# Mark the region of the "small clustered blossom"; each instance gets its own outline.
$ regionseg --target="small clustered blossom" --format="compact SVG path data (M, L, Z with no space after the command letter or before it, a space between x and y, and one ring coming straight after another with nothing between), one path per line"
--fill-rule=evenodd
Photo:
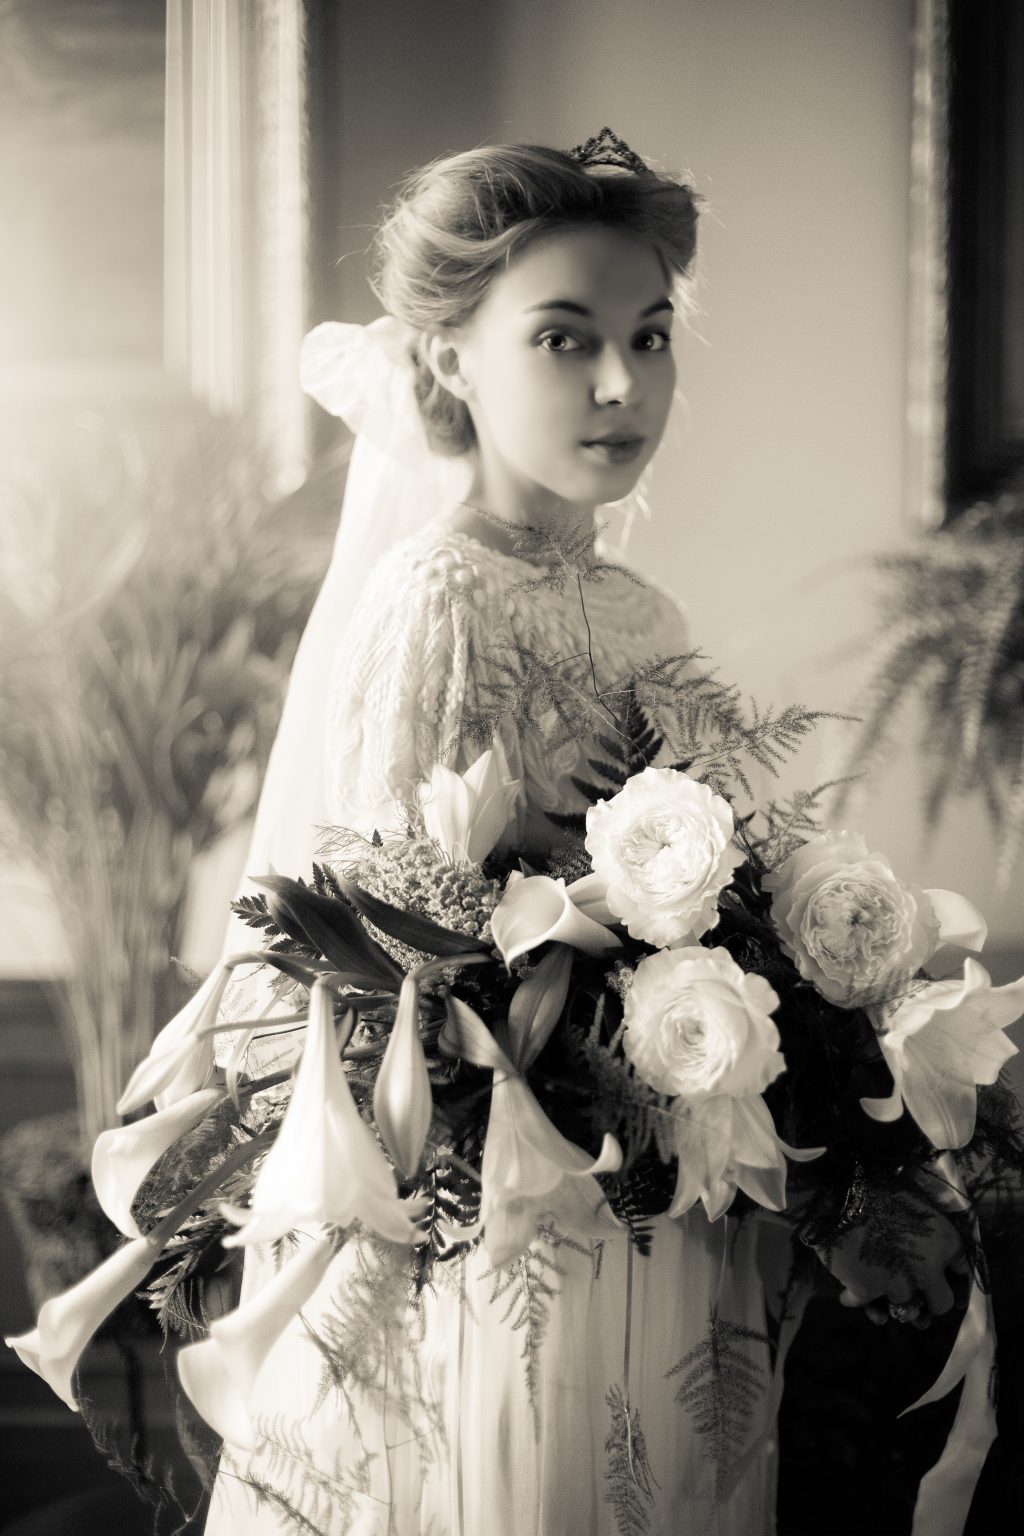
M346 869L347 875L371 894L395 906L427 918L454 931L480 939L485 944L491 943L490 918L502 895L501 882L485 877L477 867L455 868L441 861L434 843L426 837L392 841ZM382 932L366 920L365 925L377 942L406 970L422 962L424 955Z

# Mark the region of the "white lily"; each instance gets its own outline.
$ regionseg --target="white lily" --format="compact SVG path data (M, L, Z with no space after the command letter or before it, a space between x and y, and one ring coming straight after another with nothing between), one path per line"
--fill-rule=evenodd
M256 1449L257 1438L250 1414L252 1388L270 1350L292 1320L318 1288L331 1263L335 1248L332 1238L325 1236L305 1245L273 1277L235 1311L212 1322L208 1338L180 1350L176 1364L183 1389L203 1418L225 1440L244 1449Z
M501 741L496 736L494 746L484 752L462 775L440 764L434 764L430 780L420 785L418 790L426 831L440 846L456 867L482 863L506 830L522 783L521 779L513 777Z
M535 1236L539 1215L552 1204L572 1201L584 1219L600 1215L615 1223L594 1174L616 1171L621 1165L622 1152L615 1138L606 1132L596 1159L565 1138L548 1118L523 1075L544 1045L562 1012L568 985L572 951L556 945L518 989L510 1009L509 1027L492 1033L471 1006L452 996L448 998L449 1017L441 1036L443 1047L493 1072L492 1100L481 1169L482 1193L479 1221L471 1227L449 1228L449 1235L466 1240L483 1231L483 1244L494 1266L504 1264L523 1252Z
M413 1221L422 1211L423 1201L399 1200L392 1169L354 1102L340 1058L335 1032L330 988L320 979L312 986L306 1043L296 1074L290 1101L275 1140L258 1173L249 1209L224 1205L224 1213L242 1229L223 1240L226 1247L271 1242L300 1226L319 1223L347 1227L357 1219L381 1235L396 1242L415 1243L423 1240Z
M981 952L987 940L987 924L985 918L973 904L960 894L943 889L932 888L925 890L924 895L929 899L938 927L938 944L956 946L976 952Z
M778 1137L772 1118L762 1095L747 1096L719 1095L692 1101L677 1097L672 1104L678 1160L677 1184L668 1214L679 1218L701 1199L709 1220L716 1220L731 1206L737 1187L766 1209L778 1211L785 1207L786 1157L805 1162L821 1156L826 1148L792 1148Z
M402 984L395 1020L374 1088L373 1102L375 1123L396 1165L407 1178L411 1178L418 1168L432 1116L431 1086L419 1030L419 991L415 975L407 975Z
M23 1362L39 1375L70 1408L78 1412L72 1381L80 1357L89 1341L109 1314L142 1283L161 1250L160 1245L140 1237L122 1247L67 1291L46 1301L40 1311L36 1327L25 1334L4 1339Z
M621 946L621 940L600 920L578 905L564 879L540 875L528 876L514 870L508 877L504 894L491 916L491 929L494 941L507 967L518 957L548 941L556 941L592 955L598 955ZM589 911L601 911L603 899L599 887L588 877L573 883Z
M230 957L217 965L197 991L184 1006L155 1036L148 1055L136 1068L116 1107L119 1114L127 1114L139 1109L152 1098L160 1110L202 1088L210 1077L214 1064L213 1026L236 960Z
M963 978L932 982L913 992L892 1010L872 1010L881 1048L894 1079L892 1094L885 1098L861 1098L865 1112L880 1122L898 1119L905 1107L936 1149L964 1147L973 1136L976 1116L976 1085L994 1083L1003 1064L1018 1052L1003 1031L1024 1013L1024 978L1000 987L992 987L990 976L976 960L966 959Z
M143 1236L131 1214L131 1205L143 1180L160 1157L183 1135L199 1122L222 1096L218 1088L200 1090L137 1122L102 1132L94 1143L91 1168L92 1180L100 1206L117 1228L127 1237L137 1238Z

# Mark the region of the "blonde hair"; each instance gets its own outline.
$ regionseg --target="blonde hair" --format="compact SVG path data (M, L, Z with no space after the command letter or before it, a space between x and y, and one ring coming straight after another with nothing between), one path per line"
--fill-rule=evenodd
M432 161L407 177L374 238L372 288L385 309L418 332L429 326L465 324L485 296L490 284L530 243L567 227L592 224L625 230L649 241L661 258L668 278L680 285L690 271L696 249L697 195L686 182L650 168L644 172L588 170L568 153L541 145L515 144L480 147ZM453 456L469 450L476 438L467 405L440 384L425 359L414 351L416 395L432 448L439 453Z

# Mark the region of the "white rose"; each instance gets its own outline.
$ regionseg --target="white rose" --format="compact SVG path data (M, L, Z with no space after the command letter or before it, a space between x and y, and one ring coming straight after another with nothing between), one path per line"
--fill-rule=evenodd
M657 946L696 940L718 923L717 900L743 856L731 843L735 823L728 802L679 770L647 768L630 778L617 794L587 809L585 843L595 872L607 885L606 905L624 923L631 936Z
M769 1015L780 1004L777 994L762 976L745 973L725 949L692 947L658 952L639 961L625 1003L623 1048L639 1075L658 1092L694 1101L716 1096L748 1097L759 1094L784 1070L777 1028Z
M848 1008L879 1002L926 963L941 942L959 943L968 948L980 948L985 938L985 922L966 899L942 890L923 891L899 881L883 854L870 853L861 834L838 830L813 837L764 879L764 886L772 895L772 918L784 950L794 961L801 975L830 1001Z

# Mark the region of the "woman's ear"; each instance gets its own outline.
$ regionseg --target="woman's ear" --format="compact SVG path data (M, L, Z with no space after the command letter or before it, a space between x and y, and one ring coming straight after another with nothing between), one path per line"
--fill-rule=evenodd
M421 332L419 352L440 384L452 394L465 402L473 397L473 388L463 372L463 338L459 330L453 327L431 327Z

